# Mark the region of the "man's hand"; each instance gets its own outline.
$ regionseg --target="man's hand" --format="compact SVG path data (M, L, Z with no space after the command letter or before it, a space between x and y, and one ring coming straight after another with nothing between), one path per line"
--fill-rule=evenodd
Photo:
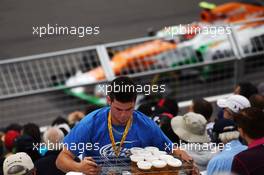
M195 163L192 163L190 166L190 168L187 168L185 171L186 174L189 175L200 175L200 173L199 169Z
M174 149L173 151L173 155L174 155L180 158L184 161L188 162L189 163L193 162L193 161L192 157L189 156L186 151L179 149Z
M199 169L195 163L193 165L193 169L191 173L193 174L191 175L200 175L200 173Z
M82 161L81 159L81 163L80 161L78 168L80 173L81 172L84 173L86 175L95 175L99 174L100 170L100 168L91 157L85 157Z
M179 149L175 148L177 149L174 149L173 154L174 155L178 157L182 160L185 161L191 165L192 167L191 169L186 171L186 174L191 175L199 175L200 173L198 168L196 164L194 163L193 158L188 155L186 151Z

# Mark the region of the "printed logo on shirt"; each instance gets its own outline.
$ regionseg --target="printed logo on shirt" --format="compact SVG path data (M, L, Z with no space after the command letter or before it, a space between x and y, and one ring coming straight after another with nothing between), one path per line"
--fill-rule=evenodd
M106 158L113 157L115 157L115 153L112 147L112 144L108 144L102 147L101 148L99 151L100 155ZM129 152L129 148L122 148L120 152L120 156L123 157L127 157L127 156ZM139 141L126 141L123 143L127 145L131 144L133 146L127 146L130 147L134 147L135 145L134 143ZM116 145L117 148L120 144L120 142L117 142Z

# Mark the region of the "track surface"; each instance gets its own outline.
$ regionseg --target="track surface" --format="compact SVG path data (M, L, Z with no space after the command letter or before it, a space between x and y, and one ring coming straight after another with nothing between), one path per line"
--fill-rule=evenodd
M43 1L35 0L20 1L14 0L4 0L0 2L0 59L4 59L29 55L74 48L84 46L110 42L130 39L145 36L148 28L160 29L165 26L183 23L188 23L199 19L199 13L201 10L198 6L199 1L195 0L187 0L183 1L173 0L77 0L73 1L67 0L56 0L58 1L48 0ZM68 36L64 35L58 36L53 35L40 38L33 34L33 26L47 26L47 24L63 26L100 26L100 34L95 36L88 36L81 38L74 36ZM223 3L229 1L223 0L211 0L217 4Z

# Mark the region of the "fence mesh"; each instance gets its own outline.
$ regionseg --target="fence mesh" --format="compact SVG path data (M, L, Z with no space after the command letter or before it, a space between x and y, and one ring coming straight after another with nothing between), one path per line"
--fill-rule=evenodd
M42 58L25 61L12 62L8 63L0 64L0 97L11 95L19 94L23 94L36 91L54 87L65 83L70 77L74 75L79 71L85 72L90 70L100 65L100 62L96 50L90 50L86 51L61 55L50 56Z

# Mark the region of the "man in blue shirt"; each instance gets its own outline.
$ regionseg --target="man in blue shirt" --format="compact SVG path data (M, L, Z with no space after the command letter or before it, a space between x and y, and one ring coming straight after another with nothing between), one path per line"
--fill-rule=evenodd
M222 151L210 160L207 167L207 175L216 175L224 173L231 174L232 161L237 154L247 149L247 146L241 144L239 140L239 133L235 124L233 120L227 119L221 119L217 121L216 122L214 126L213 131L217 136L221 143L220 144L225 144Z
M72 130L64 139L64 148L58 157L56 163L58 168L65 172L76 171L86 174L97 174L99 171L98 167L92 157L100 156L107 157L114 157L125 156L127 149L134 147L139 147L154 146L162 150L169 152L173 152L186 160L192 159L185 152L178 149L174 149L173 144L163 133L155 123L143 114L134 110L137 94L135 90L135 84L127 77L119 77L112 81L110 92L107 97L107 101L110 106L95 111L89 114L76 126ZM84 158L80 163L74 161L75 157L82 154Z

